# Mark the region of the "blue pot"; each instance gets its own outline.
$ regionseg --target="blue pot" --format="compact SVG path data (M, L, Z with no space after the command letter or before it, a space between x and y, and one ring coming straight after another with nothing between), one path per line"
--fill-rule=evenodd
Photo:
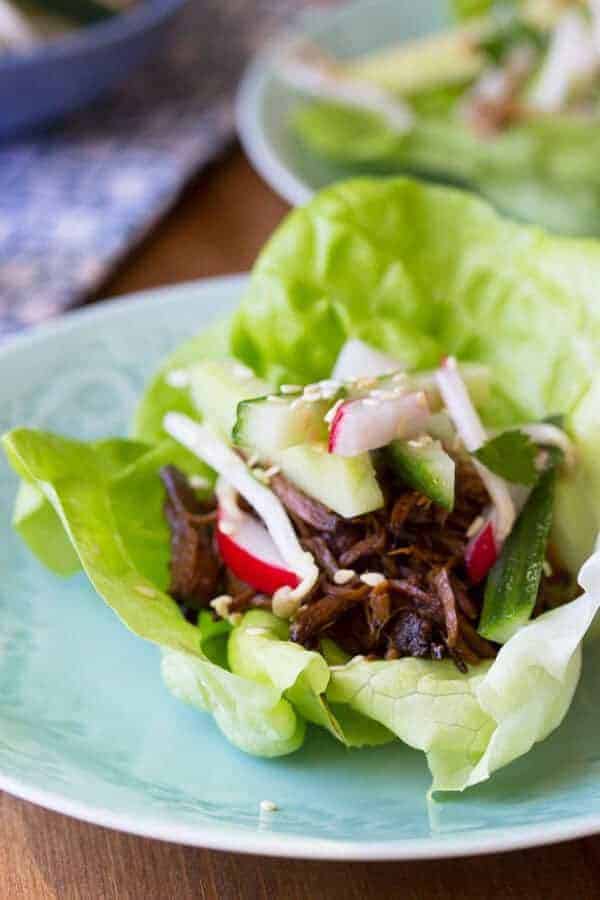
M11 137L37 127L83 107L125 78L159 47L174 18L186 0L144 0L130 12L45 43L26 55L8 55L0 58L0 138Z

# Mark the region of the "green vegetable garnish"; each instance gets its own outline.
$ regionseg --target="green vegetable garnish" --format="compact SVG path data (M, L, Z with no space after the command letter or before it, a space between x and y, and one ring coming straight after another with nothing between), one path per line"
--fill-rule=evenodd
M490 572L486 585L483 609L478 632L488 639L500 643L505 643L523 625L528 621L534 608L542 574L548 539L552 522L557 467L562 457L561 452L554 449L549 451L549 463L539 479L505 543L500 557Z
M489 440L481 447L472 454L491 471L511 482L526 485L534 485L539 475L535 465L537 449L529 437L518 430L509 430Z

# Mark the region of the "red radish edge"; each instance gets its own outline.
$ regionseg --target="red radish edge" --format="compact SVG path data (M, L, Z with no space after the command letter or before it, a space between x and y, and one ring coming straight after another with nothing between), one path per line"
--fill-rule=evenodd
M465 563L470 581L474 584L480 583L486 576L496 561L498 554L492 523L488 522L468 544L465 551Z
M226 534L217 527L217 543L220 555L234 575L260 592L270 595L274 594L279 588L286 586L296 588L300 583L300 578L293 572L272 564L253 554L251 550L236 541L235 536ZM219 523L224 517L219 512Z
M344 403L338 407L331 424L328 439L328 453L333 454L336 441L336 433L340 426L344 415Z

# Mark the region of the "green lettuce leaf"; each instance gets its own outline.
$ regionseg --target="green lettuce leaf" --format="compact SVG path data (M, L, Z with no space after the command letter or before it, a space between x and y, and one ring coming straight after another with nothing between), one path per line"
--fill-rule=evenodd
M280 377L295 383L327 377L345 339L358 336L418 368L433 367L444 353L488 365L493 377L490 398L481 411L488 425L503 428L525 421L536 421L558 411L565 414L565 427L578 446L580 461L576 477L562 480L557 491L555 537L566 561L575 572L591 551L600 523L600 315L597 286L600 282L600 246L590 241L560 239L501 219L486 203L459 191L395 179L358 179L326 189L307 206L292 213L264 249L253 272L250 288L233 323L232 342L234 352L264 377Z
M461 675L450 661L436 662L414 659L369 662L359 658L333 670L327 696L333 703L343 703L377 720L409 745L425 752L433 778L432 790L462 790L488 778L494 771L520 756L558 727L569 708L579 677L581 665L581 642L600 606L600 553L595 553L582 570L580 581L586 592L575 601L545 614L524 627L502 648L494 661L471 668L466 675Z
M19 428L4 436L3 445L13 466L25 480L43 494L63 526L84 569L95 589L132 632L166 649L162 665L166 683L177 696L194 705L209 709L226 736L237 746L250 753L269 757L291 752L302 744L306 723L277 689L240 678L211 661L222 655L218 641L227 635L229 627L200 620L203 630L188 623L165 591L168 581L169 533L162 511L164 491L157 469L176 458L177 450L169 441L150 449L137 442L115 441L88 444L40 432Z
M349 746L375 745L388 742L394 737L376 722L359 714L344 717L343 709L339 710L340 720L334 713L324 696L331 677L329 667L322 655L289 641L289 627L287 622L267 612L255 610L246 614L241 624L232 631L229 642L228 657L230 670L245 678L261 683L268 683L279 689L306 719L330 731L338 740ZM344 727L345 721L348 726L347 732Z

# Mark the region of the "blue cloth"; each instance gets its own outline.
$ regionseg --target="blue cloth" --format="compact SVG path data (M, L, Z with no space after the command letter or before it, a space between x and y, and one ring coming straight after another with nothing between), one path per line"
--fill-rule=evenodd
M0 146L0 337L62 312L99 285L126 251L138 242L173 203L186 181L221 150L233 133L232 97L243 68L256 48L303 5L302 0L192 0L161 56L153 59L115 94L49 133L32 140Z

